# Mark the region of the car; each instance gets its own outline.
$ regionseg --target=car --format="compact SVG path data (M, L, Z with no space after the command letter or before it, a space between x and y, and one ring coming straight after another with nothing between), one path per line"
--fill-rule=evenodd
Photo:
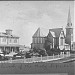
M13 58L14 59L19 59L24 58L24 55L26 54L18 53L14 55Z
M0 54L0 61L8 60L9 59L2 54Z
M12 58L13 60L14 55L18 54L14 52L12 52L10 53L5 55L5 57L9 59Z

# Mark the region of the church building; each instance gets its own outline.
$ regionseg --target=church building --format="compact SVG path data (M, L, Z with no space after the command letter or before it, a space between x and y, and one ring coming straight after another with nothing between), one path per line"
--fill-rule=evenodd
M41 30L43 29L39 28L38 28L36 32L34 34L32 38L33 42L32 40L31 47L32 49L35 48L37 49L49 47L51 50L51 48L55 48L58 49L59 48L61 50L65 49L66 50L71 50L72 49L73 39L73 26L71 22L70 7L69 9L68 18L66 28L65 27L66 31L66 34L61 26L61 28L55 28L47 30L47 33L45 29L42 33Z
M46 39L47 39L48 31L47 29L42 28L38 28L37 30L32 37L32 39L31 48L34 49L32 48L40 49L44 48Z

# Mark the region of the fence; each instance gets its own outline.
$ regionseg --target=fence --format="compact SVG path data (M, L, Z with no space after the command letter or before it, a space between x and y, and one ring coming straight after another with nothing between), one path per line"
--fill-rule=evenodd
M24 57L24 63L28 63L37 62L44 62L56 60L61 59L67 57L71 56L70 55L70 53L64 54L63 52L62 54L58 55L60 54L56 55L53 54L53 56L47 56L41 57L43 56L39 57L34 57L26 59Z
M27 63L40 62L44 62L56 60L61 59L67 57L71 56L70 55L70 53L68 51L65 55L63 52L59 55L60 54L56 55L53 54L53 56L47 56L41 57L43 56L39 57L34 57L34 56L31 58L25 58L24 56L24 59L19 59L13 60L11 59L7 61L1 61L1 63Z

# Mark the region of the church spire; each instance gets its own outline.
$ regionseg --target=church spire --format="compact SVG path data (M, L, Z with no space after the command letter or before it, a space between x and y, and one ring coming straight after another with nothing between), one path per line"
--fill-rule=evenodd
M68 17L67 24L67 28L71 28L72 26L71 19L70 10L70 6L69 8Z

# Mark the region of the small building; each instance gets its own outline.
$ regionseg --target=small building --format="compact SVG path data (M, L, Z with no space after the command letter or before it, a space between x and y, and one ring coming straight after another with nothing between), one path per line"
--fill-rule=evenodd
M20 45L19 48L20 52L27 52L31 49L29 47L25 47L25 45Z
M18 52L19 50L19 37L12 34L12 30L8 29L7 28L6 32L0 32L0 50L3 51L7 51L5 52L9 53L13 51L14 52Z

